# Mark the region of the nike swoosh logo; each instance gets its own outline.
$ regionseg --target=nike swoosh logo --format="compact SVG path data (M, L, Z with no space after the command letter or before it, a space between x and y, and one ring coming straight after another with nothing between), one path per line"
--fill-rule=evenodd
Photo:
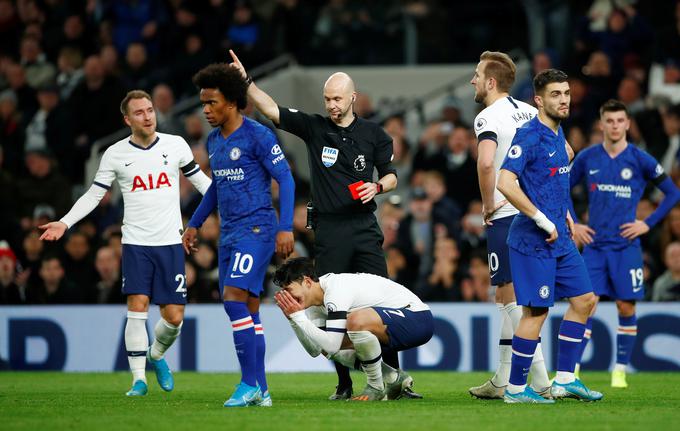
M556 151L555 151L551 153L549 153L549 157L553 157L556 153Z
M187 295L188 294L184 293L182 295L183 298L187 297Z
M230 278L241 278L245 276L243 275L236 275L232 274L231 273Z
M498 273L497 272L495 273L490 275L490 278L494 278Z
M589 174L592 175L593 175L599 172L599 169L595 169L597 170L589 170Z
M125 167L129 166L135 162L131 162L129 163L125 163Z
M635 293L639 292L642 288L642 286L641 286L637 288L634 287L632 290L633 290L633 293Z
M402 311L400 310L382 310L385 314L389 316L391 314L399 316L403 318L404 317L405 317Z
M217 152L210 154L209 155L209 159L211 159L216 153Z

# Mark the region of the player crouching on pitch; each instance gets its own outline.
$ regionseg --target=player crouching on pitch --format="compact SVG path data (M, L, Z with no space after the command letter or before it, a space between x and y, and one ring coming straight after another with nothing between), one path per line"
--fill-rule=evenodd
M274 276L274 283L283 289L275 294L276 303L288 319L297 337L310 355L315 357L322 353L327 357L351 368L358 362L367 376L367 386L361 394L350 399L356 401L376 401L401 398L402 392L413 385L413 379L404 371L390 367L382 362L382 352L387 350L400 351L420 346L429 341L433 334L433 317L429 307L405 287L385 278L370 274L338 274L330 273L317 278L312 260L306 258L294 258L288 260L279 267Z

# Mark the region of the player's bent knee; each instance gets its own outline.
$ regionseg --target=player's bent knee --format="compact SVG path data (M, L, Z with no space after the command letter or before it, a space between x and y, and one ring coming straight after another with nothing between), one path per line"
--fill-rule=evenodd
M382 326L382 321L375 311L369 308L367 309L357 310L347 315L347 329L351 331L360 331L365 330L373 332L377 326Z

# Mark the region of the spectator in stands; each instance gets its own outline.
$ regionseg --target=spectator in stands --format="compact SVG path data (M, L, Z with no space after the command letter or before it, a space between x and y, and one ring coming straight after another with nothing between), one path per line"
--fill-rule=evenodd
M23 286L34 285L40 282L39 272L44 251L45 245L39 238L41 234L37 229L30 229L25 234L21 243L22 245L20 259L21 265L24 270L22 274L23 279Z
M644 110L645 106L639 82L635 79L631 77L624 77L619 84L617 92L618 99L625 104L632 116Z
M663 95L669 97L673 103L680 103L680 59L676 58L666 59L663 64L656 64L652 65L649 75L649 93L653 95Z
M309 2L303 2L299 0L279 0L272 14L272 18L270 24L274 53L277 55L288 53L292 54L300 63L305 64L310 60L308 57L308 49L309 35L312 34L316 10L311 6Z
M468 302L489 302L490 298L491 281L488 268L487 254L479 250L473 253L469 263L468 274L469 276L462 281L461 286L461 292L462 300Z
M86 59L84 67L84 80L74 90L70 100L71 110L75 116L75 147L72 154L72 160L74 165L82 168L74 169L73 176L82 182L84 172L82 167L89 156L90 147L96 140L116 131L123 126L120 113L118 109L118 102L124 98L125 93L119 81L113 77L106 77L100 56L91 56Z
M121 73L121 69L119 60L119 56L118 52L112 44L102 46L99 56L103 68L104 74L107 77L120 78Z
M21 200L16 204L19 208L19 217L23 218L22 223L24 227L30 226L30 218L36 206L40 204L46 204L50 206L59 214L65 213L71 206L71 186L69 182L56 168L52 153L47 149L35 149L26 153L25 161L28 171L28 175L17 179L17 190Z
M69 16L64 20L61 38L58 38L58 46L62 47L71 47L75 49L83 55L88 56L95 53L96 50L95 45L96 40L92 31L88 29L83 19L83 17L77 14L74 14Z
M251 68L262 63L265 57L265 41L263 37L263 26L260 20L249 1L243 0L237 0L234 6L232 19L228 26L222 46L225 51L231 49L239 53L239 56L242 63L251 65Z
M428 171L423 174L422 181L422 187L425 191L429 199L433 204L432 210L433 218L437 220L444 221L444 225L446 229L446 235L454 238L458 238L460 227L460 220L462 216L461 208L447 194L447 188L444 176L440 171Z
M37 284L28 286L27 291L27 303L34 304L78 304L83 302L83 297L74 284L64 278L64 270L61 261L57 256L51 255L43 258L41 264L39 272L40 280Z
M93 291L98 278L97 272L94 267L91 252L91 246L88 237L82 232L78 230L70 232L64 246L65 253L61 261L65 272L65 277L73 283L83 298L88 298L88 293Z
M481 200L473 200L469 205L466 213L461 220L461 229L459 245L462 256L470 256L475 250L486 247L486 231L483 226L482 209L482 205Z
M122 292L122 285L120 267L120 261L114 249L105 245L96 252L95 267L100 279L95 289L90 290L90 286L87 286L88 292L91 292L87 302L91 303L108 304L118 304L125 303Z
M666 250L672 242L680 242L680 206L675 206L669 213L663 223L663 227L660 236L659 244L660 246L659 253L661 256L665 256Z
M158 49L159 30L168 19L167 8L162 0L140 0L138 1L121 1L105 2L104 7L104 19L112 29L112 40L121 56L126 50L127 46L134 42L143 42L152 52Z
M17 192L15 180L11 173L4 168L4 164L3 155L4 151L2 146L0 146L0 238L10 239L11 240L15 238L18 232L17 229L18 225L17 222L18 218L16 212L17 202L21 199Z
M61 163L60 168L67 176L76 167L71 165L70 155L74 139L72 131L73 121L68 110L64 104L60 102L59 89L55 84L46 84L38 89L37 97L39 104L39 109L27 125L25 134L26 138L24 146L24 151L28 152L36 150L50 150ZM70 177L71 182L79 178Z
M392 115L386 119L382 127L393 140L393 155L392 166L396 169L399 180L397 187L388 196L397 195L404 201L408 196L408 192L410 188L409 181L411 175L412 161L410 146L407 135L405 123L403 116L399 115Z
M121 77L121 81L126 90L141 89L150 92L153 87L155 78L155 68L152 68L148 61L147 51L145 45L138 42L129 44L126 51L125 62L122 69Z
M360 118L367 119L369 120L375 116L376 112L371 97L367 93L361 92L357 92L355 101L353 107L355 114Z
M9 54L16 55L21 33L21 24L13 1L9 0L0 0L0 52Z
M669 244L666 249L664 254L664 258L667 269L654 283L651 297L652 301L680 301L680 242L675 241Z
M549 52L547 51L539 51L534 54L532 60L532 67L530 73L523 79L517 83L512 92L515 98L530 104L534 104L533 100L534 94L533 83L533 79L535 75L542 71L553 67L553 61Z
M174 95L172 90L167 84L159 84L154 87L152 94L152 102L156 111L157 125L157 129L159 132L179 135L182 131L182 126L179 120L173 115L173 111L175 103Z
M67 46L60 49L57 64L59 72L56 78L56 82L60 90L61 101L67 101L74 90L82 80L84 76L82 65L83 61L81 52L75 48Z
M184 132L182 135L192 149L197 146L205 147L206 136L203 119L198 114L190 114L185 117L184 122Z
M26 82L34 89L50 83L55 80L57 71L54 65L47 61L45 54L43 53L39 42L36 38L29 36L24 36L21 43L20 52L20 62L26 73Z
M461 288L461 284L463 280L464 274L460 265L460 253L457 244L453 239L445 237L441 237L436 240L434 248L434 263L431 271L426 278L421 283L417 284L414 292L424 301L434 301L441 302L462 301Z
M89 218L93 220L97 236L100 237L111 227L116 225L121 221L122 211L120 203L114 202L110 191L107 191L95 209L90 213Z
M411 285L416 285L426 279L432 269L434 245L436 238L446 236L448 220L435 218L432 212L433 204L423 188L416 188L412 190L409 206L409 212L399 225L396 245L403 254L407 262L407 272L406 277Z
M16 265L17 259L14 253L6 241L0 241L0 305L13 305L25 303L24 292L16 283Z
M476 169L476 162L470 154L469 149L472 143L476 140L474 135L469 128L461 126L455 128L448 138L446 151L439 163L438 170L444 173L448 196L452 198L461 208L467 208L471 201L479 198L479 187ZM465 184L465 187L461 187L460 184Z
M0 146L2 153L2 163L0 163L0 168L4 172L8 172L15 176L24 172L23 166L24 153L23 155L24 133L20 125L20 115L17 111L17 98L13 90L8 89L0 93Z
M188 35L181 45L183 49L175 54L175 60L170 72L171 80L176 94L180 97L189 97L195 95L196 89L191 79L194 73L211 63L212 57L210 53L204 46L203 40L197 34L193 33Z
M36 91L27 83L25 70L21 65L14 63L10 63L5 66L5 75L10 88L17 98L17 108L19 113L22 118L30 118L37 109Z

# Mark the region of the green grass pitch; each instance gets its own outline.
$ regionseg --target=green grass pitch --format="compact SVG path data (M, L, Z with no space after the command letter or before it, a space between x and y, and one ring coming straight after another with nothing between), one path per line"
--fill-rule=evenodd
M131 399L123 396L130 383L129 373L80 374L76 373L22 373L2 372L0 376L0 430L166 430L170 431L249 430L299 431L318 430L494 430L610 430L614 431L629 430L644 431L674 429L680 426L680 373L638 373L628 375L629 388L624 390L609 389L609 373L587 372L582 376L587 385L605 393L605 400L595 403L583 403L572 400L559 401L556 405L506 405L501 401L484 401L472 399L467 392L468 387L482 383L490 373L413 372L416 390L425 396L425 400L404 400L370 403L331 402L326 400L335 383L334 374L270 374L269 381L274 404L273 408L223 408L222 404L237 382L236 374L205 374L180 372L175 375L176 383L174 392L165 393L158 387L152 372L147 374L151 389L147 396ZM360 373L353 373L355 390L361 390L365 381Z

